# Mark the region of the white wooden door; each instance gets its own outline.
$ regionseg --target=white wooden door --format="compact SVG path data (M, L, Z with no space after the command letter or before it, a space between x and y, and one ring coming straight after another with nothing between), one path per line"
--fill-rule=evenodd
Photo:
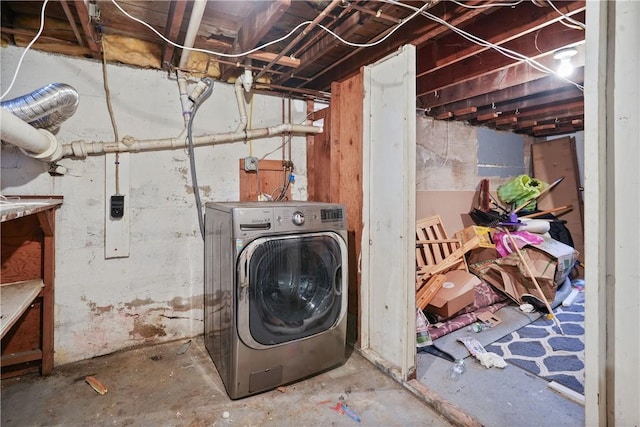
M364 68L363 185L363 213L361 319L361 346L364 354L385 364L392 374L406 380L415 370L415 172L416 135L415 46L406 45L393 54L374 64Z

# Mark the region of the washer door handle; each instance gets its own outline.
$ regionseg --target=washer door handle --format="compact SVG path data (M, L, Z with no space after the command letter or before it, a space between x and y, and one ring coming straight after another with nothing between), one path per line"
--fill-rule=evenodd
M342 266L338 265L334 272L333 279L333 285L334 293L337 295L342 295Z
M243 257L240 263L240 267L238 273L238 283L240 292L239 293L239 299L242 300L244 296L247 292L249 286L248 267L248 259Z

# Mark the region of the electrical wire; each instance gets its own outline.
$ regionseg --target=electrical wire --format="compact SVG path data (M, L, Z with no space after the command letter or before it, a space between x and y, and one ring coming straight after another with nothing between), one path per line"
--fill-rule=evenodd
M24 58L26 54L41 35L44 29L45 17L45 11L49 0L44 0L42 7L41 12L40 26L38 31L34 37L31 41L26 47L21 56L18 62L17 66L10 84L6 91L0 96L0 100L4 99L5 97L10 91L15 83L18 74L22 64Z
M428 12L423 11L422 15L442 25L444 25L466 39L478 45L490 48L512 59L524 62L536 69L545 73L554 75L562 80L575 86L581 91L584 91L584 87L578 83L571 80L563 76L535 60L527 56L487 41L479 37L469 33ZM386 2L414 10L417 8L395 0L383 0Z
M286 140L281 143L281 144L271 151L263 155L258 161L260 161L265 160L268 156L272 154L278 150L283 148L287 141ZM309 119L309 117L315 113L315 111L311 111L306 114L305 118L298 123L296 124L302 124Z
M124 15L133 20L148 28L164 41L175 47L186 50L204 53L229 58L239 58L261 50L274 44L276 44L290 37L300 29L313 23L313 21L305 21L299 24L288 33L281 37L254 48L241 53L231 54L181 45L170 40L163 35L149 24L142 20L133 16L124 10L115 0L110 0ZM393 28L386 36L381 39L371 43L355 43L347 41L325 26L318 24L318 27L322 29L344 44L352 47L361 48L372 47L382 43L409 21L417 16L431 5L428 1L420 8L416 8L416 11Z
M451 2L463 7L471 9L478 9L496 7L513 7L523 2L523 0L515 1L517 2L505 3L494 3L479 5L470 5L460 2L456 0L448 0L451 1Z
M547 2L556 12L562 16L568 21L584 30L586 29L586 25L572 18L566 14L562 12L553 4L551 0L547 0Z
M114 134L114 142L118 144L119 138L118 129L116 123L111 101L110 88L108 82L106 55L106 51L105 47L104 38L101 39L102 53L102 60L103 82L105 93L106 102ZM120 195L119 165L119 153L117 150L115 153L115 191L116 195Z
M189 152L192 186L194 193L198 215L198 221L201 234L203 241L205 237L203 211L202 213L202 204L197 179L195 160L195 153L192 134L192 127L195 116L200 105L209 98L212 92L214 84L214 80L208 76L203 79L207 86L198 98L194 104L192 113L189 118L187 135L189 144Z
M306 21L299 24L287 34L277 39L271 41L262 45L244 52L236 54L230 54L203 49L199 48L189 47L174 42L163 35L149 24L142 20L133 16L124 10L115 0L111 0L112 2L124 15L132 20L141 24L148 28L164 41L175 47L186 50L210 54L228 58L236 58L245 56L287 39L288 38L302 27L312 23L312 21Z

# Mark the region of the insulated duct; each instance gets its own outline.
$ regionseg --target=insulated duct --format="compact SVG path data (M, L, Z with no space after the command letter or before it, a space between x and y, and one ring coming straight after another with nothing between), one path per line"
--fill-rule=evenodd
M60 83L52 83L21 97L2 102L1 106L9 111L13 114L36 128L54 132L59 128L62 123L73 115L77 109L79 97L77 91L72 87L66 84Z

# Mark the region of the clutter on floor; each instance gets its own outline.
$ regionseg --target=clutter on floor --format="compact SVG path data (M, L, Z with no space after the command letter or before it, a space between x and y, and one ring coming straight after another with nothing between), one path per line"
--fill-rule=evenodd
M139 347L55 368L51 375L43 377L35 373L2 380L0 424L4 427L20 426L85 426L89 425L180 426L318 426L389 425L445 427L452 424L356 351L350 352L345 363L338 367L292 384L287 384L270 391L238 400L230 399L225 390L224 385L205 348L203 335L193 339Z
M578 393L583 393L584 370L583 359L583 329L573 310L580 310L583 294L571 282L577 278L578 253L573 246L569 231L553 213L560 214L573 208L569 205L537 212L537 199L550 191L562 181L562 176L550 184L522 174L497 189L498 199L490 194L488 179L481 183L478 205L468 214L476 224L454 233L454 238L447 237L439 216L418 220L416 230L417 282L418 351L430 353L452 362L451 369L464 371L462 360L472 355L486 367L501 366L511 363L550 381L554 381ZM438 232L425 231L425 224L436 224Z

